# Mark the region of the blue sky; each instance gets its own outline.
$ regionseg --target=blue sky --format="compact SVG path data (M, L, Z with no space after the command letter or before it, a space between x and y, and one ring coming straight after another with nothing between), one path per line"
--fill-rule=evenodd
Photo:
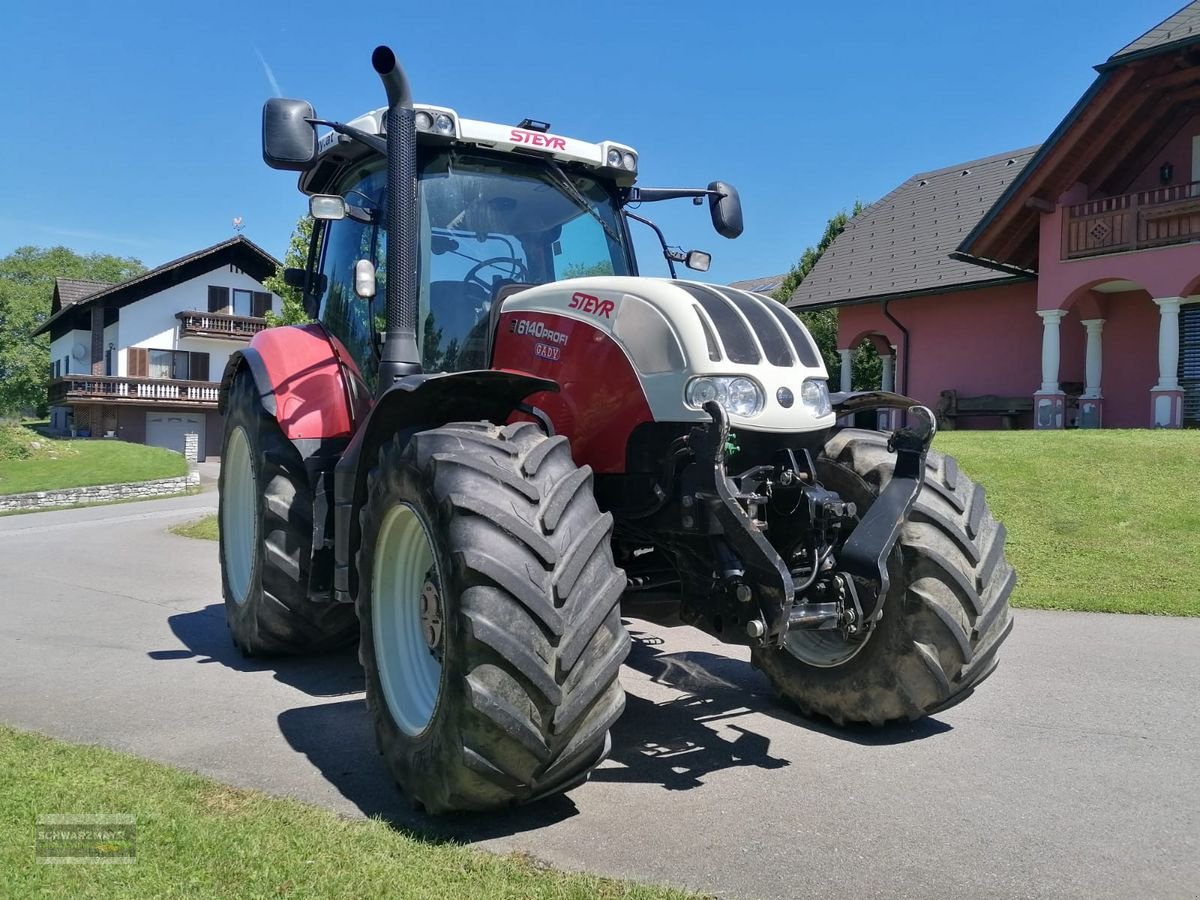
M376 43L390 43L408 70L417 100L453 107L467 117L514 123L525 117L550 121L556 134L629 142L640 151L641 185L696 186L721 178L740 188L746 217L745 235L732 242L714 235L704 211L684 201L646 206L672 242L713 252L712 280L729 281L785 271L836 210L876 199L913 173L1037 143L1049 133L1095 76L1090 67L1175 11L1182 0L1008 0L1004 3L924 2L598 2L316 3L249 0L192 4L20 0L6 6L0 38L0 114L3 118L0 256L25 243L132 255L152 266L231 236L233 216L243 216L246 235L278 256L305 204L292 175L269 170L260 162L260 104L274 91L311 100L320 116L347 120L384 102L368 58ZM637 225L643 274L663 274L661 257Z

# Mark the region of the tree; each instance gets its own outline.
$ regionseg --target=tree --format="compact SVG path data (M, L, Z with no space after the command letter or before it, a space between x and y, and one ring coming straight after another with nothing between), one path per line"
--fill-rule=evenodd
M56 277L115 283L124 281L144 271L145 267L138 259L95 253L83 256L65 247L41 248L24 245L0 260L0 414L15 415L27 410L44 411L47 403L46 391L49 374L49 335L35 337L32 333L49 318Z
M798 261L788 272L780 286L772 295L778 301L786 304L796 289L812 270L826 250L843 231L850 220L861 212L863 207L860 201L856 201L851 212L840 211L829 219L818 244L806 248ZM831 383L836 386L840 382L841 358L837 350L838 321L836 308L797 312L798 316L810 331L824 359ZM859 388L876 387L880 382L881 363L873 347L862 345L855 348L852 370L852 384Z
M280 315L268 310L266 317L269 326L300 324L306 324L312 321L304 307L303 300L300 289L288 285L283 281L283 268L298 268L302 269L306 266L314 221L310 216L306 215L299 219L292 235L282 264L273 275L264 280L264 287L282 298L282 310Z

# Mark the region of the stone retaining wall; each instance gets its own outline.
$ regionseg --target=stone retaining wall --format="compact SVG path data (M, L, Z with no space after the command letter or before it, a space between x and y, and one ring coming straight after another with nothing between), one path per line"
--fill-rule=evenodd
M184 476L140 482L81 487L7 495L0 495L0 512L18 510L50 508L83 503L100 503L129 499L144 499L181 493L199 484L199 473L193 470Z

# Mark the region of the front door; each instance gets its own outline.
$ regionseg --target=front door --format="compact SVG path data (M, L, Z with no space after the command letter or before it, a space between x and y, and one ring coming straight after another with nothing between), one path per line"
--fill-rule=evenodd
M1180 306L1180 344L1178 376L1180 387L1184 391L1182 421L1183 427L1200 427L1200 303L1187 303Z

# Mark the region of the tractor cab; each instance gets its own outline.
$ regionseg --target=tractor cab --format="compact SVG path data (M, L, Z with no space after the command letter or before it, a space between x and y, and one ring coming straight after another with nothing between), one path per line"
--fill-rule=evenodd
M638 274L624 207L628 202L664 199L634 188L639 157L632 147L611 141L592 143L550 133L548 123L525 119L517 127L462 118L452 109L417 104L413 106L417 156L416 337L424 372L451 372L488 368L498 302L520 288L588 276L634 276ZM386 108L368 113L323 136L317 143L317 157L300 178L299 188L310 197L310 210L317 223L310 277L304 279L309 312L343 340L371 390L375 390L379 342L386 326L382 292L372 289L387 279L386 157L361 136L385 135ZM667 261L706 270L709 254L668 249L664 244ZM736 191L725 185L723 216L741 218ZM668 193L702 200L709 189ZM368 261L375 278L362 266Z

